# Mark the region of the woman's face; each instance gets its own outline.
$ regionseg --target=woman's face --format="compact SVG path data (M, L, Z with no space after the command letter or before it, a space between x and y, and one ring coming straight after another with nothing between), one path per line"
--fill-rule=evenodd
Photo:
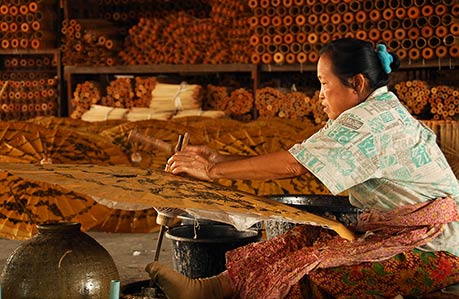
M318 62L317 71L318 78L321 84L321 87L319 97L321 103L324 107L324 111L330 119L334 120L343 112L359 104L359 97L357 93L353 88L344 85L336 75L332 71L332 66L331 59L326 55L321 56Z

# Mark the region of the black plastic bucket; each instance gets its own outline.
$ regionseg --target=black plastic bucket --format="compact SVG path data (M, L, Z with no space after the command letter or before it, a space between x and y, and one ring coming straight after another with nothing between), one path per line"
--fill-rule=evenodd
M267 198L277 201L302 210L327 218L336 220L347 226L351 226L356 224L358 215L361 211L360 209L353 206L349 203L348 197L344 196L322 195L302 195L269 195ZM297 224L284 221L265 221L267 240L286 232L296 226Z
M200 278L207 277L219 274L225 270L225 252L250 243L260 241L261 235L259 232L251 229L240 231L229 225L220 224L222 225L200 225L196 227L192 225L184 225L171 228L166 232L166 237L171 240L173 253L173 265L175 270L191 278Z

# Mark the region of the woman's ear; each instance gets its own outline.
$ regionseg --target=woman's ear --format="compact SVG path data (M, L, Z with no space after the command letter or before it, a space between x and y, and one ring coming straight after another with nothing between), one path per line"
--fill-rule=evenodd
M362 74L358 74L354 76L353 80L352 85L357 94L361 95L365 93L366 87L366 80L364 75Z

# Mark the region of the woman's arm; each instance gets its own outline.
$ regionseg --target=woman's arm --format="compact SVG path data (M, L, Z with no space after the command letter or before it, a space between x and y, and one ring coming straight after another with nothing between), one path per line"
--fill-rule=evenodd
M214 165L210 170L209 176L213 179L221 178L257 180L276 179L299 176L306 172L306 168L299 163L288 151L282 151L250 157L245 159L219 163Z
M283 151L256 156L250 157L220 155L216 156L209 155L209 152L204 153L193 150L186 150L177 153L170 158L168 162L168 167L169 171L175 174L184 173L203 180L210 180L222 178L231 179L252 179L256 180L275 179L292 177L304 174L307 170L287 151Z

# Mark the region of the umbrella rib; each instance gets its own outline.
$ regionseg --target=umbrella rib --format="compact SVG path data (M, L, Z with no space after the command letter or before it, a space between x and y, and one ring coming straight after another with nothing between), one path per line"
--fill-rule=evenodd
M35 223L36 220L32 213L27 209L27 206L23 205L10 185L9 187L10 193L13 197L15 200L16 204L21 207L24 214L28 216L29 220L31 223Z

